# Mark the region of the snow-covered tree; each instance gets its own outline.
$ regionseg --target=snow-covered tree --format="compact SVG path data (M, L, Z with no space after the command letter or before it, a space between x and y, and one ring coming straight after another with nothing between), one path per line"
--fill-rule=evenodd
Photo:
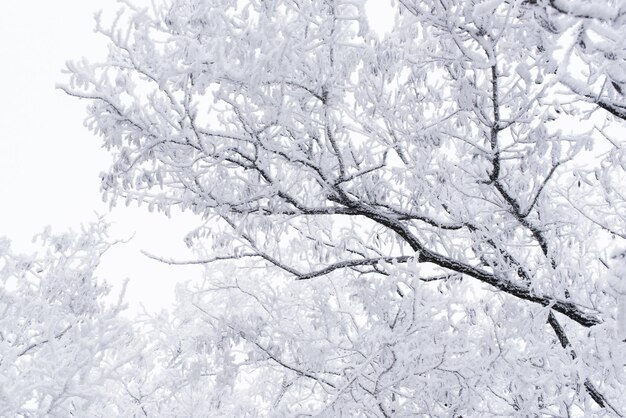
M621 287L612 286L620 270L608 258L626 237L624 130L626 126L626 5L625 1L545 0L397 0L394 27L384 36L368 29L364 0L169 0L144 8L127 4L109 24L98 19L98 30L110 39L109 55L103 62L71 62L65 92L90 101L87 125L102 137L115 162L102 177L103 196L113 204L121 199L165 212L188 209L199 215L199 227L188 235L188 244L198 249L199 259L162 261L206 264L206 280L182 292L176 319L154 320L152 328L160 340L133 387L146 395L137 400L146 416L525 416L616 415L626 414L624 360L616 316Z
M67 417L72 416L91 417L128 416L134 405L123 389L125 373L135 374L135 368L128 368L128 363L141 355L142 345L134 335L131 324L119 317L121 302L112 305L105 300L110 288L95 277L94 273L102 255L111 245L106 235L106 224L99 222L84 228L80 233L52 234L49 230L38 236L42 250L30 255L17 255L12 252L8 240L3 239L0 244L0 417Z

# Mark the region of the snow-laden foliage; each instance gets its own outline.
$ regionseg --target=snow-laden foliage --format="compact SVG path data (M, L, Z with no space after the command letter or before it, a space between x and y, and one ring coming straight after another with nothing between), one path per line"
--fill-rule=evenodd
M199 227L187 237L201 258L187 262L207 264L205 281L182 292L175 317L154 319L155 347L138 367L131 394L146 416L597 416L626 414L623 335L623 268L609 255L621 252L626 238L624 131L626 127L626 5L623 1L549 0L402 0L395 2L395 23L384 37L368 29L364 0L169 0L144 8L127 4L113 19L99 19L98 30L110 39L109 57L99 63L68 63L69 82L62 87L67 93L90 101L87 123L111 152L114 164L102 176L103 195L113 204L120 200L165 212L188 209L199 215Z
M118 316L122 305L104 303L110 289L93 275L101 257L111 244L106 239L106 226L100 222L85 228L81 233L52 234L48 230L37 237L42 251L29 255L17 255L12 252L7 239L0 242L0 417L59 417L63 416L98 417L125 415L124 398L118 395L122 392L122 376L128 361L141 352L141 346L135 346L131 326Z

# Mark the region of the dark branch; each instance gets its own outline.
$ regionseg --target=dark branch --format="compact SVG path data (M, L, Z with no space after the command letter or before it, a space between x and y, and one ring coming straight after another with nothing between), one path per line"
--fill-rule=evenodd
M310 279L328 274L335 270L353 267L375 265L381 262L394 263L405 263L415 257L409 256L400 256L398 257L383 257L367 259L342 261L328 266L322 269L313 272L301 274L296 277L297 280L303 280Z

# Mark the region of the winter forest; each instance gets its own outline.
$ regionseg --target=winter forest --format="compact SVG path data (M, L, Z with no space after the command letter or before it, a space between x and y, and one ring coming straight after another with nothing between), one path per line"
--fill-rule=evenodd
M167 216L191 212L198 221L184 241L195 255L191 260L149 253L164 265L202 265L203 277L178 288L175 308L160 314L127 314L123 291L112 299L110 285L95 272L103 254L118 242L108 234L106 217L74 231L38 235L39 253L24 256L0 239L0 417L626 417L626 0L154 0L151 4L128 1L108 5L93 25L108 44L108 53L95 59L72 58L58 76L58 88L86 107L85 122L111 157L101 176L101 196L111 205L131 205ZM368 1L393 9L394 21L388 34L373 30L364 10Z

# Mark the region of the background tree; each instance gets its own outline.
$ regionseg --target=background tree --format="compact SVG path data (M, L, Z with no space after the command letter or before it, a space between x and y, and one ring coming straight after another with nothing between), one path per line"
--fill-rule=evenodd
M30 256L12 254L7 240L0 241L0 388L0 417L80 416L85 417L128 416L134 405L128 397L124 396L123 385L129 361L139 357L143 348L137 341L129 322L119 317L122 302L112 305L104 300L109 291L108 286L93 275L102 254L112 245L107 240L105 223L97 223L87 227L80 233L52 234L49 230L40 235L41 251Z
M199 251L199 260L165 262L207 264L206 281L183 295L176 329L146 371L152 371L146 415L184 409L198 414L415 416L624 414L624 354L615 331L616 287L607 285L610 253L624 240L624 153L620 135L625 119L624 78L626 6L620 1L398 1L394 29L382 38L368 29L362 0L263 1L175 0L145 9L128 4L109 25L98 24L98 30L110 39L110 53L104 63L69 63L70 82L62 87L68 94L91 100L87 124L102 137L115 162L101 178L105 198L148 205L149 210L193 210L203 220L187 241Z

